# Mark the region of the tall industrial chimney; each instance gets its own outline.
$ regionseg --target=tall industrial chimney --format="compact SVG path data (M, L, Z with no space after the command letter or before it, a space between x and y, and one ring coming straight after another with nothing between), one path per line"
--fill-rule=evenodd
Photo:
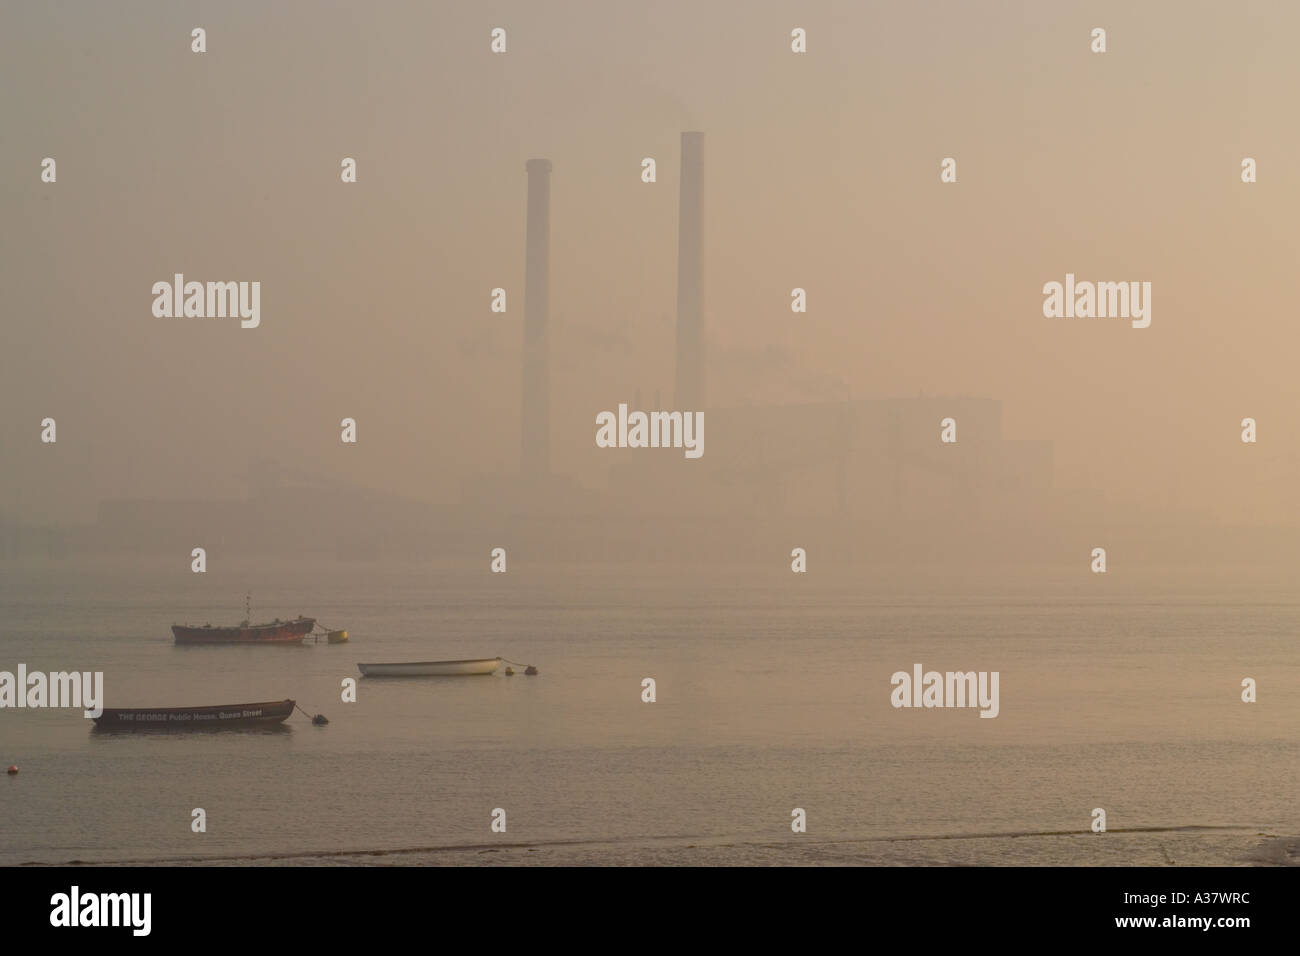
M529 159L526 164L528 187L526 231L526 259L522 399L522 471L525 476L549 475L549 348L548 325L549 303L549 219L551 162L546 159Z
M677 314L676 338L677 342L675 404L679 411L695 411L704 408L705 390L704 320L702 300L703 176L703 132L681 133L681 176L680 180Z

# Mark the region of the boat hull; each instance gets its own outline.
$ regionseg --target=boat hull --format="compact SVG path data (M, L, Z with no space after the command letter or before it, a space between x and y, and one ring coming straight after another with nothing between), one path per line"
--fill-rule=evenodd
M362 676L369 677L444 676L460 676L489 675L495 672L502 662L501 658L443 661L388 663L357 663Z
M301 617L291 621L279 621L268 624L228 627L198 627L187 625L173 625L172 630L176 644L250 644L271 643L276 644L301 643L315 627L315 619Z
M294 699L270 702L172 708L105 708L99 718L94 718L96 730L109 731L175 730L204 730L275 726L284 722L291 714L295 705Z

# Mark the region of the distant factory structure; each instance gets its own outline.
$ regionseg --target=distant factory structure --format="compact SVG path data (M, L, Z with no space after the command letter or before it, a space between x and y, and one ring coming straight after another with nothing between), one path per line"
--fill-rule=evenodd
M698 410L706 407L706 348L704 335L703 280L703 212L704 134L700 132L684 132L681 136L681 164L679 210L676 346L675 409L680 410Z
M1052 443L1045 441L1008 441L1001 434L1001 403L996 400L960 397L866 399L802 404L711 408L707 412L708 452L696 462L661 456L625 461L612 469L614 496L647 499L650 486L659 488L662 503L674 510L824 517L884 522L1010 520L1014 515L1044 517L1053 481ZM943 420L953 420L957 442L941 441Z
M521 465L524 477L536 479L550 474L550 456L549 289L550 235L550 180L552 165L548 159L531 159L525 164L528 178L526 228L525 305L521 401L522 447Z
M607 488L590 488L555 468L551 453L550 269L551 161L540 157L526 160L525 268L518 471L467 477L459 505L443 508L264 464L253 469L248 498L223 501L115 500L101 503L97 523L74 536L91 550L182 550L199 541L232 551L322 553L353 560L487 556L489 547L505 546L526 560L656 560L685 556L754 557L798 545L849 558L928 557L958 550L984 554L1004 545L1009 555L1027 557L1026 540L1038 539L1049 553L1060 547L1060 529L1084 521L1094 532L1100 524L1099 498L1066 500L1053 490L1052 445L1045 441L1011 441L1003 437L1001 402L971 397L876 398L780 405L726 406L708 397L705 315L704 133L681 133L673 412L704 412L704 454L690 459L676 450L637 448L611 450ZM608 397L602 409L640 399L639 389ZM956 442L940 440L945 419L954 423ZM595 431L593 415L565 426ZM12 527L0 539L28 541ZM654 409L659 410L661 390L654 389Z
M606 491L582 489L545 468L549 430L544 411L549 407L546 333L550 162L536 159L527 162L526 311L523 349L523 494L512 494L509 483L475 481L471 497L485 510L496 495L498 509L515 514L515 529L530 528L540 537L565 537L588 522L599 536L615 536L631 550L671 527L678 538L709 539L729 527L750 535L824 520L827 534L861 535L865 528L908 527L909 535L966 533L985 525L1001 535L1060 521L1065 513L1052 496L1052 443L1004 439L1000 401L965 397L881 398L787 405L730 407L708 403L704 296L705 284L704 133L682 132L678 230L674 412L705 410L707 452L697 459L641 449L616 452ZM607 408L628 400L640 409L640 389L632 395L611 396ZM956 442L941 442L941 422L953 420ZM552 526L561 517L569 521L567 530Z

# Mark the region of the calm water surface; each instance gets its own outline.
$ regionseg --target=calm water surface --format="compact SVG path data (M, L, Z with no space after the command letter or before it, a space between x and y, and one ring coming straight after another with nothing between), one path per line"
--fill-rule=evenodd
M205 575L136 559L0 567L0 670L103 670L107 706L170 706L293 698L331 721L319 728L297 713L281 731L98 736L76 710L0 710L0 764L18 763L21 773L0 782L0 863L161 860L248 863L1128 864L1289 863L1300 857L1300 598L1289 572L1264 569L1174 576L934 569L907 579L867 567L801 576L760 568L531 567L513 560L505 576L477 568L223 562ZM348 645L175 648L170 623L237 623L250 588L257 620L308 614L352 634ZM980 720L975 710L893 710L888 677L917 663L934 670L999 670L1001 716ZM540 676L358 681L358 702L341 702L341 683L363 662L499 656L539 665ZM1088 833L1093 807L1106 808L1110 833ZM1240 702L1241 678L1257 679L1259 703ZM790 832L791 808L807 810L808 833ZM192 808L207 810L207 833L190 832ZM656 679L658 702L641 703L642 678ZM491 812L506 809L507 834L490 833Z

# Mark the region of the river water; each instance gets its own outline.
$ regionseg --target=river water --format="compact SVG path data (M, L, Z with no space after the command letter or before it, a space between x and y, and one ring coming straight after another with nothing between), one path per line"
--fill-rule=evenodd
M863 566L795 576L783 562L771 567L510 566L505 575L477 567L218 561L205 575L145 558L4 566L0 579L0 669L103 671L107 706L156 707L293 699L330 722L319 728L298 712L280 731L98 735L78 710L0 709L0 764L22 768L0 783L0 864L82 861L265 864L1288 864L1300 859L1300 649L1300 606L1288 570L1248 569L1170 576L1047 569L888 571ZM237 623L251 589L256 621L305 614L351 633L349 644L290 647L174 647L171 623ZM927 670L999 671L999 716L982 720L975 709L893 709L889 676L919 663ZM359 662L497 657L539 666L539 676L358 680L355 704L340 699ZM1106 810L1107 833L1090 832L1094 807ZM1242 702L1241 681L1257 681L1258 702ZM193 809L205 810L207 832L192 832ZM806 833L791 832L794 809L806 812ZM643 679L654 678L656 702L642 702ZM504 810L505 833L491 830L494 810Z

